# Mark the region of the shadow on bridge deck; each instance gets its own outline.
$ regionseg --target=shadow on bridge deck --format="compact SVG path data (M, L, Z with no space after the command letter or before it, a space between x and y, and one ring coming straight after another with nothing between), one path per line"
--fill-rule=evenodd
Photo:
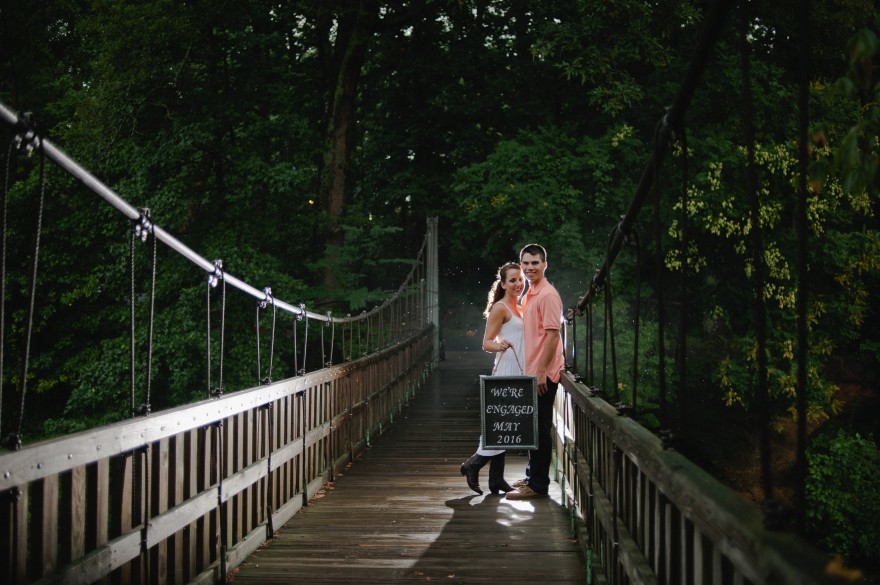
M318 497L277 532L277 537L253 554L230 578L236 583L368 583L413 582L530 584L541 583L584 583L585 566L581 551L571 538L558 484L551 484L551 498L513 502L487 492L481 497L470 491L459 471L459 464L473 452L479 436L479 375L491 370L491 357L477 349L446 351L446 358L392 428L377 440L322 497ZM522 477L527 457L511 451L507 458L506 478L511 482ZM481 476L481 485L486 489L488 466Z

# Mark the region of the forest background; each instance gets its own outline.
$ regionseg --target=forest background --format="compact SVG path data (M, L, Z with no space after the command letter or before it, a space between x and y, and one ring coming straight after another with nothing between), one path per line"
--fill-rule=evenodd
M440 217L441 333L448 342L482 336L485 295L499 265L515 258L521 245L536 240L549 249L549 275L570 307L587 289L605 254L608 235L626 211L649 159L655 128L677 92L703 27L708 3L689 0L433 0L178 1L48 0L0 6L0 101L13 110L33 112L36 125L88 170L205 258L223 258L225 269L255 286L270 285L275 297L321 312L356 313L376 305L400 284L422 242L427 217ZM658 419L658 253L663 265L670 400L689 403L678 422L688 456L759 503L761 492L736 474L757 461L756 352L741 57L746 54L752 91L764 266L771 418L778 446L795 416L796 348L795 300L799 286L809 290L808 416L811 432L807 511L810 533L822 546L862 563L880 561L880 465L876 388L880 363L878 120L878 7L869 0L813 1L808 58L810 81L809 269L807 282L798 282L795 224L798 179L798 2L759 0L731 12L686 117L686 142L676 142L658 180L659 231L649 202L635 228L643 245L620 254L613 270L618 377L603 370L594 382L613 400L631 402L636 283L640 281L639 420L655 430L665 422ZM48 167L27 409L21 395L21 365L40 184L40 163L11 149L2 158L9 171L6 200L5 328L0 435L20 426L25 443L129 417L129 222L57 168ZM204 276L168 250L159 249L152 365L153 410L197 399L204 393ZM254 386L253 301L230 299L228 336L226 390ZM678 390L676 343L687 338L687 386ZM137 291L148 288L149 253L137 255ZM681 194L687 188L687 247L681 254ZM688 267L687 305L676 285L683 265ZM776 471L784 485L793 461L783 456ZM675 329L682 306L687 308L687 332ZM137 294L139 320L147 313L147 294ZM280 376L292 371L280 347ZM746 18L744 43L736 24Z

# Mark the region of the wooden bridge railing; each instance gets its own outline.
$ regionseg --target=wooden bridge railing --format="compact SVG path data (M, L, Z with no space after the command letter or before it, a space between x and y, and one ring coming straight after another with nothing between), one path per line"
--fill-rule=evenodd
M665 448L660 439L593 393L570 373L564 372L556 404L556 448L559 478L572 519L572 529L578 536L589 565L600 567L606 584L713 585L806 585L841 582L825 574L828 557L793 534L766 529L762 511L696 466L677 451Z
M333 476L393 420L433 367L433 325L402 342L362 359L257 388L227 394L222 397L34 445L0 456L0 582L11 585L38 583L216 583L308 502Z

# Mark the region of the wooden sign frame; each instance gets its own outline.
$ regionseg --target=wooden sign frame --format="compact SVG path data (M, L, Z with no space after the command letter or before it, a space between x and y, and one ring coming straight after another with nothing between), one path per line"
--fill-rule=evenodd
M516 450L534 450L538 448L538 423L537 414L538 404L536 376L498 376L480 375L481 430L483 447L489 449Z

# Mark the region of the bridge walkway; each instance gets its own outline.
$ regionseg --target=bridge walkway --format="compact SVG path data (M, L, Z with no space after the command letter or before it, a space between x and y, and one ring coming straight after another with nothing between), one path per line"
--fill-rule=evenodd
M514 502L487 492L480 496L469 490L458 467L473 452L479 435L479 374L489 372L492 358L477 349L446 352L446 358L388 432L373 441L373 445L345 473L325 489L228 577L231 582L242 584L439 582L444 583L568 584L585 583L586 566L578 544L572 540L559 485L553 482L549 498ZM510 483L522 476L527 459L524 453L508 452L506 477ZM486 490L488 466L481 475L481 485Z

